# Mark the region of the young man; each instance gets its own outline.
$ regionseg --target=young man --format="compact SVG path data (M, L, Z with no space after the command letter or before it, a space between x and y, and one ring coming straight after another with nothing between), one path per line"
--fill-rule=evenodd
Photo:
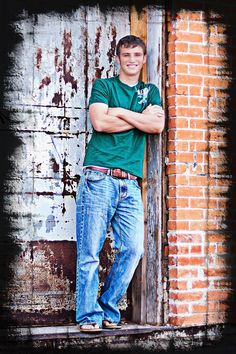
M159 91L154 84L145 84L139 80L140 72L146 60L146 48L144 42L138 37L130 35L119 40L117 47L117 60L120 65L120 72L118 76L112 78L96 80L93 86L89 103L89 109L90 117L94 130L86 151L83 173L78 187L77 200L77 243L76 320L82 332L96 332L104 328L119 328L120 314L117 304L126 291L143 252L144 225L143 210L140 188L137 179L142 177L142 171L145 145L146 133L161 133L164 127L164 113L161 107ZM115 246L118 250L116 257L109 274L105 282L102 295L97 300L99 281L99 255L105 240L107 230L110 224L113 230Z

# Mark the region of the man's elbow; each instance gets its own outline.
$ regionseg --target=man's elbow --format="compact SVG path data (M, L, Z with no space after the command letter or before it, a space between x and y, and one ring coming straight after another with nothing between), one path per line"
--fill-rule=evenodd
M151 133L154 134L162 133L162 132L164 129L164 123L160 124L159 124L153 127L152 126Z
M93 124L94 131L95 130L98 132L103 132L104 131L102 126L103 125L99 124L95 123L97 124Z

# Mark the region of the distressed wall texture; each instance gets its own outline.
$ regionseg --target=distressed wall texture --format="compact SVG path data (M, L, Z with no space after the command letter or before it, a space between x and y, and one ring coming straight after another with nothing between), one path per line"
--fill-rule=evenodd
M232 177L226 152L227 142L227 121L231 118L228 114L229 90L232 83L232 73L229 69L228 51L230 44L226 34L227 23L220 12L195 10L179 10L168 15L168 83L167 93L169 118L168 123L168 134L166 170L168 177L167 205L168 209L168 228L169 302L168 322L173 325L187 325L217 323L235 321L236 317L233 295L235 283L235 258L236 244L232 234L229 230L229 221L234 222L233 215L230 220L228 213L232 183ZM188 2L184 5L188 8Z
M114 63L115 46L118 39L130 32L129 15L128 7L118 7L103 13L98 6L81 6L77 10L62 14L54 12L43 14L30 15L24 10L12 25L12 29L20 36L20 40L9 55L12 62L11 70L5 75L4 110L11 113L11 129L21 142L10 158L12 163L12 172L5 180L5 196L4 207L14 228L11 236L19 246L21 250L11 266L14 271L8 294L8 307L12 317L18 323L44 324L69 322L74 321L75 299L75 269L76 253L75 230L75 203L77 183L81 172L86 143L90 137L92 129L87 113L88 100L93 82L96 78L112 76L116 69ZM103 269L110 266L111 248L108 241L102 261Z

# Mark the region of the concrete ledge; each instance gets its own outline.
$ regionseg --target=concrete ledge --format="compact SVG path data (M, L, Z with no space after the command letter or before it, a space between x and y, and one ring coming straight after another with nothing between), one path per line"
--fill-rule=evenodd
M70 349L76 349L76 353L93 349L102 350L102 352L109 350L128 350L137 353L147 351L151 352L166 351L172 349L191 350L195 348L200 348L214 344L221 341L226 335L235 338L235 346L236 344L236 326L219 325L188 327L174 327L162 326L164 327L144 325L128 324L117 330L104 330L98 334L88 334L79 332L78 328L74 325L64 326L36 327L11 328L7 330L0 330L0 340L1 338L0 350L5 348L5 353L9 353L9 348L17 349L17 354L21 349L25 354L30 348L39 349L56 349L61 351Z

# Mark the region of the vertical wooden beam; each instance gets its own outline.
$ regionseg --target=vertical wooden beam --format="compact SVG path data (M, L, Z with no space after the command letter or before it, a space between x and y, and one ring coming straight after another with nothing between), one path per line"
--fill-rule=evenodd
M144 255L136 271L131 284L132 290L132 320L137 323L146 323L146 274L147 252L147 162L146 151L145 154L143 169L142 192L143 202L144 206L145 228ZM147 38L147 8L146 3L147 2L143 1L143 5L139 12L134 4L132 5L130 11L130 22L131 34L140 37L146 44ZM146 64L145 64L140 75L140 80L147 82L147 68Z

